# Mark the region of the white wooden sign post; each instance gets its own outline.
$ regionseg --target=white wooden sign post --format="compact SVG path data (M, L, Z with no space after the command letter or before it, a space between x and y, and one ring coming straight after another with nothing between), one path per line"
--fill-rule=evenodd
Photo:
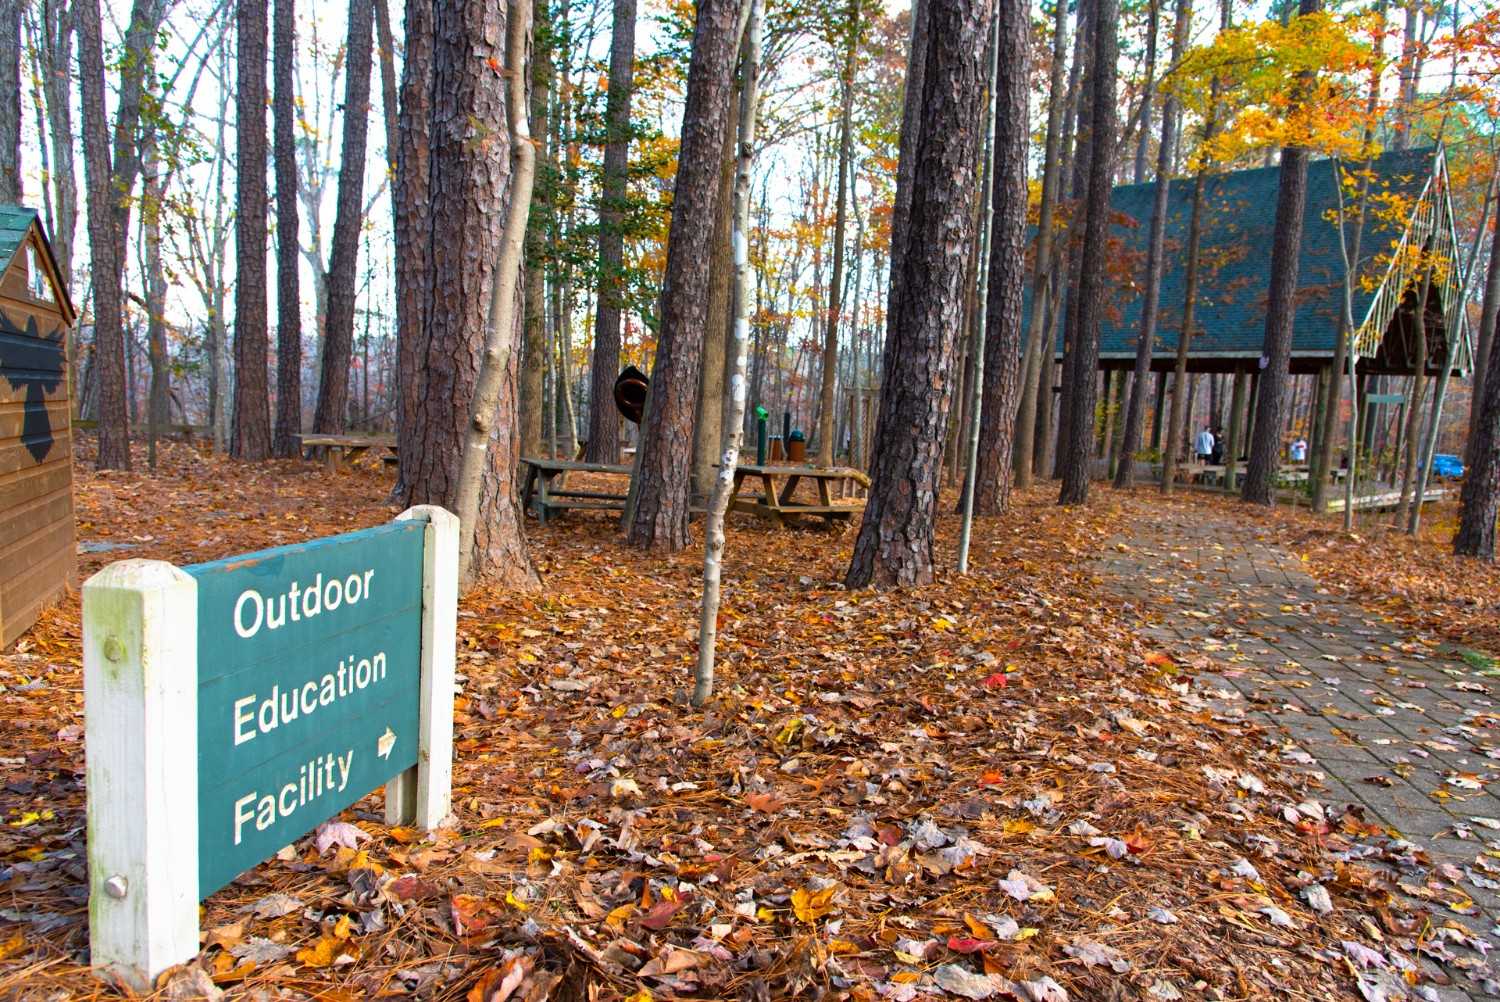
M450 812L459 520L443 508L419 505L386 526L182 569L161 561L125 560L103 568L82 586L91 964L141 991L163 971L198 954L198 901L384 783L386 821L432 829Z

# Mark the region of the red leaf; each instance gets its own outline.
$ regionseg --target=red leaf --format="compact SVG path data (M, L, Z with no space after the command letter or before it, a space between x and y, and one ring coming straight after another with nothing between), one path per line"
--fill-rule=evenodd
M962 954L982 953L993 948L997 945L996 941L982 940L970 937L950 936L947 943L949 949Z
M983 680L983 684L989 688L1004 688L1008 685L1006 673L1002 672L996 672L987 677Z
M659 931L669 925L672 918L686 903L686 898L680 897L673 900L659 900L640 921L641 926L648 929Z

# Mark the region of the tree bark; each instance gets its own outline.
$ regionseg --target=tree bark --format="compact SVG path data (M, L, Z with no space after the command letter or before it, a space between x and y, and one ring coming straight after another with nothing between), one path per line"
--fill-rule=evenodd
M1265 505L1274 504L1274 480L1280 457L1281 427L1284 417L1290 358L1307 177L1308 151L1300 147L1285 147L1282 152L1266 314L1262 372L1260 377L1242 500ZM1299 0L1299 15L1312 14L1321 9L1321 0Z
M1062 120L1067 98L1065 87L1067 54L1067 4L1054 3L1052 62L1050 72L1048 115L1037 233L1034 251L1031 314L1029 320L1014 453L1015 486L1024 489L1032 484L1037 433L1041 375L1050 361L1051 352L1047 340L1047 310L1049 278L1051 273L1054 219L1059 183L1059 163L1062 141Z
M908 246L906 231L909 221L916 165L913 157L919 146L920 134L924 124L922 118L930 16L929 6L932 0L913 0L911 8L911 30L909 42L900 136L902 140L898 150L897 181L892 210L890 246L891 259L889 272L894 286L894 277L903 267L898 255ZM905 142L910 136L910 146Z
M133 205L132 195L141 167L142 139L156 128L154 117L148 115L144 127L141 120L147 84L155 82L155 54L158 35L165 13L165 0L135 0L125 34L119 72L119 92L113 136L114 147L112 164L114 172L116 261L122 269L126 261L126 239L130 229L130 212ZM264 54L264 41L260 50Z
M1155 84L1155 71L1160 12L1159 0L1148 0L1146 40L1145 82L1143 86L1139 116L1139 127L1133 167L1133 181L1138 184L1144 181L1147 168L1148 151L1152 120L1152 107ZM1174 43L1172 65L1176 65L1180 59L1180 53L1176 45L1176 38L1179 30L1174 24ZM1179 3L1177 22L1181 22L1183 3ZM1166 115L1169 109L1165 105L1162 112ZM1158 170L1158 177L1164 176Z
M401 444L395 497L404 498L418 494L418 480L437 477L431 465L419 466L417 455L408 450L424 448L426 412L418 410L427 384L426 352L432 340L427 324L431 309L434 252L432 226L432 160L435 59L435 0L407 0L405 8L403 73L397 138L398 168L393 185L397 338L398 440ZM470 262L481 261L479 246L469 251ZM470 282L462 291L471 296L479 295ZM456 438L443 438L450 449L456 447ZM445 493L445 484L439 482L433 494ZM438 365L446 371L451 363L444 359Z
M56 223L49 237L64 285L72 288L74 246L78 213L74 144L75 138L70 87L75 7L63 0L44 0L37 6L42 38L41 49L43 72L42 86L46 104L48 131L52 152L51 176Z
M22 28L22 0L0 0L0 60L0 204L19 204L23 201L21 175L21 72L20 57L23 49Z
M923 85L916 114L922 123L921 132L902 130L903 161L912 162L908 222L902 229L903 245L892 245L893 262L880 407L872 448L872 485L845 582L849 588L914 586L929 583L933 576L933 542L941 468L942 436L952 395L957 334L961 317L976 156L980 140L985 44L989 27L989 5L983 0L927 0Z
M694 428L693 497L709 499L716 483L721 452L721 430L727 363L726 341L731 337L734 321L734 268L731 241L734 207L733 189L738 165L738 102L732 102L724 139L714 224L708 308Z
M94 305L94 368L98 377L99 394L97 466L101 469L127 469L131 468L120 277L119 242L116 238L115 196L107 120L101 14L98 0L78 0L79 66L90 258Z
M497 269L497 252L510 176L510 145L505 124L505 76L490 65L504 61L505 13L500 1L408 0L400 130L402 219L396 250L401 286L398 319L403 368L399 500L406 505L429 503L458 508L460 462L486 336L486 322ZM479 490L471 560L476 576L506 587L532 587L537 581L524 540L514 480L518 444L515 353L512 339L495 398L494 424Z
M606 110L606 141L599 211L599 269L593 353L590 376L590 420L585 458L594 463L616 463L619 458L619 417L613 399L613 384L620 370L621 325L623 305L623 222L628 209L627 178L636 22L636 0L617 0L614 4Z
M828 295L818 429L818 465L832 466L835 447L835 397L841 300L843 289L847 207L852 166L854 78L857 45L861 32L861 8L859 0L850 0L845 55L841 77L840 141L838 154L833 261Z
M554 228L549 193L553 180L549 102L553 76L552 37L546 0L535 0L532 14L534 27L530 99L531 131L540 138L543 159L538 168L532 199L533 220L526 233L523 354L520 373L520 455L540 456L543 444L543 395L549 336L546 305L547 286L545 242L548 230Z
M694 408L706 321L712 229L703 222L713 219L719 184L719 155L727 122L740 5L734 0L702 0L698 6L683 120L661 308L661 322L651 379L650 401L641 429L635 502L626 542L644 549L674 552L687 545Z
M377 50L382 92L382 106L386 135L386 154L388 168L393 176L398 168L398 143L399 127L398 122L399 104L394 62L395 44L390 17L389 0L373 0L373 5ZM396 210L395 200L392 199L393 214Z
M762 0L751 0L746 28L737 129L737 153L733 189L733 237L735 282L733 327L728 365L728 398L721 419L723 450L705 520L705 548L702 602L700 612L698 659L692 705L702 707L712 692L725 534L724 523L742 442L746 395L745 374L750 312L749 209L757 104L757 78L761 52Z
M1494 561L1497 516L1500 512L1500 352L1492 349L1487 360L1483 383L1483 398L1475 403L1479 417L1469 451L1469 467L1462 489L1459 527L1453 542L1454 553ZM1500 246L1492 235L1489 274L1493 279L1500 257ZM1487 291L1486 310L1492 304Z
M1150 369L1159 311L1161 275L1164 259L1165 221L1169 204L1170 183L1177 152L1178 100L1175 91L1168 91L1162 113L1162 133L1158 154L1152 215L1149 232L1145 291L1133 370L1120 449L1120 461L1115 472L1113 486L1119 489L1130 487L1134 480L1135 454L1140 450ZM1180 62L1185 51L1192 18L1192 0L1178 0L1174 28L1171 59L1174 66ZM1195 196L1200 188L1195 183Z
M291 459L299 455L302 426L301 376L302 358L299 263L298 179L295 148L296 104L294 85L295 49L295 0L274 0L273 57L274 166L276 182L277 282L277 403L272 449L274 456Z
M1492 248L1489 258L1481 314L1474 350L1474 375L1468 437L1467 464L1472 466L1479 460L1473 444L1479 440L1483 410L1481 401L1485 399L1489 383L1489 365L1491 356L1497 354L1494 348L1497 326L1497 318L1500 314L1500 253L1496 253L1493 234L1491 240ZM1500 232L1500 212L1496 212L1495 232Z
M1190 419L1191 406L1184 406L1189 395L1186 391L1188 358L1196 317L1200 263L1203 200L1206 177L1205 171L1200 169L1195 178L1190 213L1189 230L1185 261L1184 301L1176 355L1172 388L1172 399L1163 454L1163 471L1160 489L1163 494L1171 494L1179 453L1185 448L1186 426ZM1212 129L1212 115L1205 130L1205 140Z
M1115 102L1118 50L1118 0L1097 0L1089 80L1091 119L1089 131L1088 180L1079 268L1077 322L1073 348L1076 354L1071 404L1065 413L1064 436L1060 438L1062 486L1059 497L1060 504L1082 504L1087 500L1094 433L1094 412L1099 352L1099 329L1104 306L1109 202L1112 183L1117 127Z
M527 111L527 80L525 69L531 36L531 0L510 0L507 12L506 37L507 118L510 133L511 175L507 210L491 286L483 348L470 406L469 425L463 440L457 488L456 512L460 520L459 570L461 586L468 589L476 582L476 567L483 568L483 553L476 553L475 539L490 442L504 416L500 414L501 395L508 380L514 386L519 318L516 307L535 173L535 150L531 142Z
M322 434L340 434L347 428L348 384L353 338L359 234L363 216L363 189L370 103L370 79L372 67L373 15L371 0L350 0L341 155L336 212L327 282L328 304L321 356L321 375L313 429Z
M158 440L169 418L170 380L165 310L168 284L162 253L162 217L167 181L157 154L156 143L150 142L144 157L145 171L141 212L141 224L145 271L147 327L147 350L150 373L148 401L148 466L153 471L157 469Z
M1071 216L1066 240L1060 244L1061 257L1055 272L1059 299L1057 319L1062 335L1062 356L1059 372L1056 445L1053 455L1052 478L1060 479L1067 448L1067 429L1071 416L1077 356L1075 346L1080 275L1080 255L1085 218L1084 207L1089 167L1092 100L1080 73L1080 87L1070 89L1069 115L1075 137L1070 155L1070 161L1062 175L1068 179ZM1074 69L1091 66L1096 0L1078 0L1078 28L1075 39Z
M235 361L231 456L248 461L265 460L272 453L268 385L267 279L266 272L267 243L266 122L267 87L266 80L267 9L265 0L241 0L236 7L238 46L236 78L237 170L235 349Z
M1416 482L1422 410L1426 396L1426 371L1428 363L1428 349L1426 331L1426 306L1431 288L1432 264L1423 267L1412 316L1415 329L1413 343L1415 355L1410 392L1410 401L1406 414L1403 443L1400 503L1396 513L1396 526L1404 526L1410 517L1410 510L1415 507L1414 487Z
M983 397L980 409L980 447L975 484L975 510L981 514L1000 514L1009 508L1014 465L1011 459L1015 438L1021 359L1021 333L1025 280L1025 233L1028 197L1027 182L1027 154L1029 135L1030 20L1028 4L1022 0L999 0L996 6L998 58L994 144L993 193L983 375Z

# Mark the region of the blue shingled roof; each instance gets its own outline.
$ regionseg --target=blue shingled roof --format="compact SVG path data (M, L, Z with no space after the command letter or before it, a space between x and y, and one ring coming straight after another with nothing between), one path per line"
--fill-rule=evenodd
M0 204L0 272L6 268L23 243L28 229L38 216L35 210L19 206Z
M28 231L33 224L37 225L40 236L40 243L50 262L54 275L58 270L46 233L37 211L27 207L9 204L0 204L0 272L4 272L24 244ZM65 323L71 324L77 315L68 290L54 282L54 291L58 294L57 302L63 313Z
M1197 358L1236 356L1259 358L1263 348L1265 307L1280 170L1275 166L1208 176L1205 186L1198 302L1190 356ZM1337 228L1325 217L1338 206L1334 161L1317 159L1309 165L1293 345L1293 356L1332 356L1337 334L1343 267ZM1156 183L1116 186L1111 197L1115 284L1101 328L1101 358L1134 358L1143 301L1148 237ZM1183 314L1186 244L1194 180L1190 178L1170 181L1161 305L1152 357L1174 357ZM1383 187L1417 198L1433 168L1434 151L1429 148L1384 153L1371 164L1380 179L1373 191ZM1370 256L1389 249L1400 231L1372 220L1366 227L1361 250L1367 269ZM1354 315L1357 323L1363 317L1375 293L1355 288Z

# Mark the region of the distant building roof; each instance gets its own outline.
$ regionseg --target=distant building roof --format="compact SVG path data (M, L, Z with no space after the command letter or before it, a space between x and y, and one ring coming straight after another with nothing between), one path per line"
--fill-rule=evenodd
M1264 338L1264 322L1280 169L1274 166L1207 176L1203 204L1198 301L1190 357L1197 360L1261 357ZM1343 264L1337 227L1328 217L1339 206L1334 161L1324 159L1309 164L1293 344L1293 358L1327 358L1334 353L1341 309ZM1115 363L1134 358L1144 296L1147 248L1156 183L1116 186L1112 195L1113 284L1101 330L1101 361ZM1175 357L1184 304L1185 255L1194 181L1187 178L1170 181L1159 319L1152 353L1158 369L1164 359ZM1371 192L1384 188L1416 201L1434 168L1434 150L1428 148L1382 153L1371 165L1378 179ZM1392 248L1403 228L1369 216L1361 246L1361 260L1367 274L1373 257ZM1361 323L1376 292L1355 286L1353 315Z

